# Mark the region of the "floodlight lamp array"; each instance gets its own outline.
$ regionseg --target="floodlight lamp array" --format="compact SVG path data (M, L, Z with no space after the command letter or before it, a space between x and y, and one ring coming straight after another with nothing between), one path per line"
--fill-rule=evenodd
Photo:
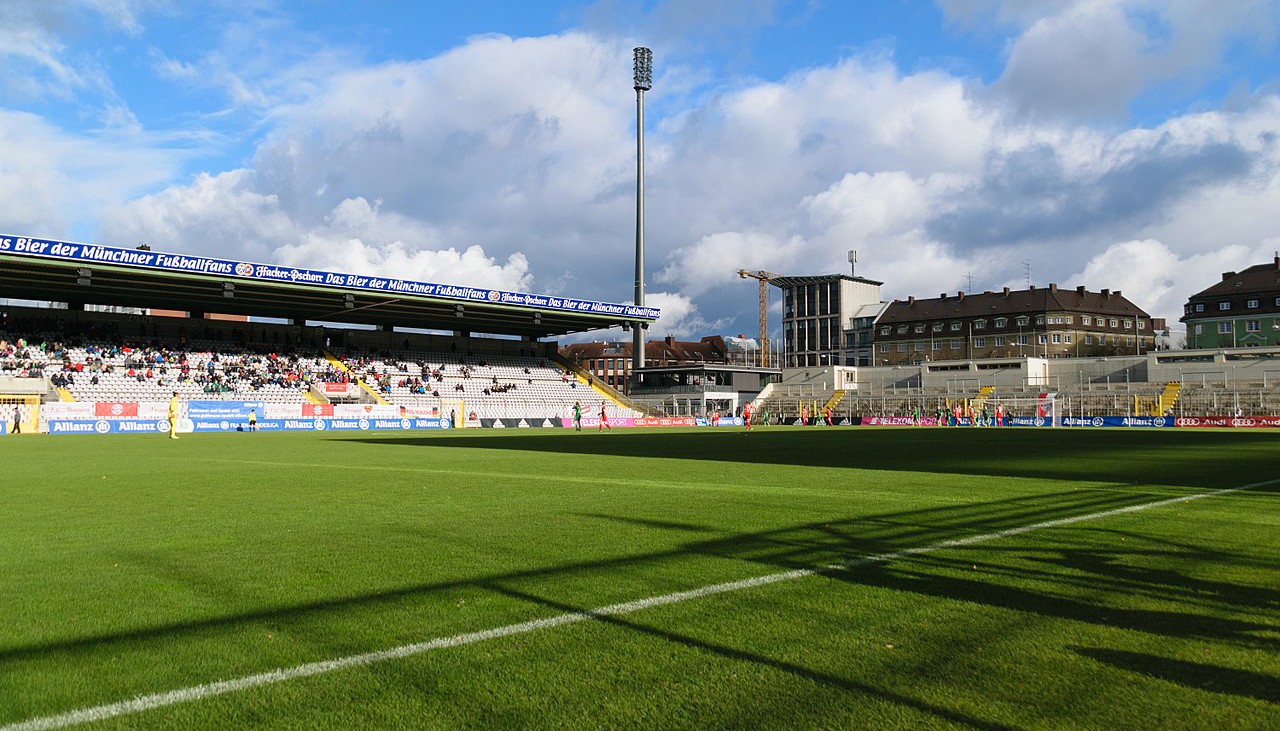
M649 91L652 86L652 52L649 48L637 47L634 51L634 90L639 91Z

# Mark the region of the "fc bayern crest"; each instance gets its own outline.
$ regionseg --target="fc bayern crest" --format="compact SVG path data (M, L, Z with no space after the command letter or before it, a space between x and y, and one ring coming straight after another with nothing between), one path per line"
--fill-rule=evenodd
M247 277L253 275L253 265L246 262L241 262L236 265L235 272L237 275Z
M495 302L499 301L500 297L500 293L496 290L492 290L488 293L487 297L489 301Z

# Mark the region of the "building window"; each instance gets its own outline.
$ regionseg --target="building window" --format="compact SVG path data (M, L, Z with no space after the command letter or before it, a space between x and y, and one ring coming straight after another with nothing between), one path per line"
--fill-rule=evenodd
M950 330L954 332L959 332L962 328L962 323L958 322L953 322L950 326Z
M924 349L924 343L922 342L916 342L915 345L914 350L918 352L923 351Z
M885 326L881 328L880 334L886 336L890 334L892 329L890 326Z
M1052 336L1052 342L1055 344L1061 344L1062 342L1061 334L1055 332Z
M1091 316L1085 315L1081 316L1082 325L1087 326L1092 325L1092 320Z
M1249 299L1247 302L1247 307L1251 309L1255 309L1259 307L1259 299Z
M1074 317L1069 315L1065 317L1065 323L1068 324L1073 324L1074 318Z
M982 330L986 329L986 320L981 319L974 321L974 328L978 330Z
M940 323L934 323L932 326L932 332L938 333L943 331L943 325Z
M952 339L950 342L950 348L954 350L959 350L963 348L963 340L959 339Z
M1145 330L1146 321L1139 320L1137 324L1137 329L1140 330Z
M1134 343L1134 338L1132 337L1127 337L1126 336L1125 341L1126 346L1132 346Z
M1133 324L1131 320L1127 319L1123 321L1123 325L1124 329L1129 330L1127 329L1132 329Z
M1029 336L1025 335L1019 335L1016 339L1016 344L1022 346L1029 345Z
M1218 303L1218 310L1223 311L1230 310L1231 306L1230 301L1222 301Z
M899 343L897 347L898 352L906 352L908 349L908 343Z
M1205 312L1204 304L1200 303L1195 305L1195 312L1200 313ZM1280 298L1277 299L1277 304L1280 305Z
M1030 322L1030 318L1027 316L1020 316L1016 318L1017 326L1022 327L1027 326Z
M1093 343L1093 336L1086 333L1084 343L1087 345L1092 345Z
M1260 320L1251 320L1246 322L1246 332L1260 332Z
M880 352L883 353L888 353L889 351L889 344L885 343L880 345Z
M1109 319L1109 327L1114 328L1118 327L1118 320L1114 318L1110 318L1112 319Z
M908 330L908 325L901 325L897 327L897 332L900 336L902 334L906 334Z
M1007 318L1000 317L996 319L994 324L996 328L1003 328L1007 326ZM1280 298L1278 298L1278 303L1280 303Z
M1194 334L1198 336L1203 334L1203 324L1196 324L1194 327Z
M1065 343L1070 344L1073 342L1073 334L1068 333L1063 336Z
M995 346L999 347L1005 345L1005 336L995 336Z
M1230 321L1224 321L1218 323L1218 332L1223 334L1227 333L1231 333L1233 330L1232 325L1234 324Z
M1037 315L1034 322L1038 325L1043 325L1045 322L1045 317L1042 315Z
M939 340L934 340L932 344L934 351L938 351L942 350L943 342Z
M974 346L977 348L986 348L986 338L979 337L974 339Z
M918 334L924 332L925 326L922 324L917 324L914 329L914 332Z
M1046 344L1046 335L1042 334L1041 334L1037 336L1038 340L1037 339L1038 344L1042 345Z

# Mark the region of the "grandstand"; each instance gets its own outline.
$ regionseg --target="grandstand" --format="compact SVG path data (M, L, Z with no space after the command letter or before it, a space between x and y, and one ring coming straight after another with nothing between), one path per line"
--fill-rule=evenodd
M590 414L610 403L613 418L634 419L643 413L618 392L558 358L556 344L542 338L584 330L652 322L656 309L298 269L0 236L0 295L54 302L54 307L9 306L0 322L0 404L17 404L30 432L43 427L37 413L72 418L153 419L175 391L186 402L225 402L220 414L244 417L252 410L279 419L317 415L363 415L395 419L427 417L404 426L477 425L497 425L496 420L511 420L513 425L559 425L578 400ZM84 303L175 310L189 317L167 317L95 311ZM239 314L239 321L204 319L205 311ZM204 425L210 428L237 428L241 421L224 419ZM307 421L296 426L325 428L324 424Z

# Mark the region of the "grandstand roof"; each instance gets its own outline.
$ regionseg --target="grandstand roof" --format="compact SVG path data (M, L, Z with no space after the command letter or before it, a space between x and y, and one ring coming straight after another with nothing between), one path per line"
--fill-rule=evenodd
M0 235L0 296L8 298L96 304L332 322L544 337L614 327L623 323L652 322L659 316L659 309L622 304L278 266L203 257L22 237Z

